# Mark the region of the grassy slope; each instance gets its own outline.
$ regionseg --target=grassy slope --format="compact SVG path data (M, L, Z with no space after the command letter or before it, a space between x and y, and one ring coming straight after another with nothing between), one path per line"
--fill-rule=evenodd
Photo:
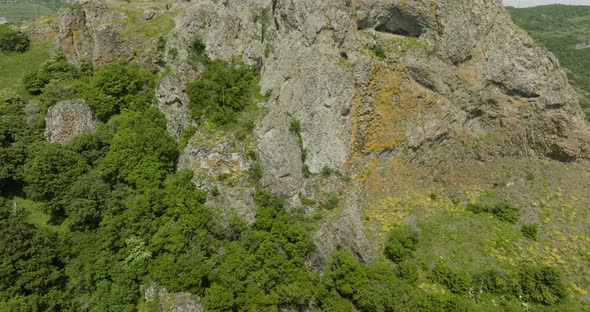
M23 1L19 2L15 4L6 4L0 3L0 16L6 17L8 22L21 22L33 19L37 17L43 16L47 16L52 15L55 11L55 7Z
M29 50L22 54L0 54L0 89L7 88L17 90L20 94L24 94L22 80L26 74L39 68L50 56L50 50L49 43L43 42L36 42L31 45Z
M588 206L590 199L587 191L590 174L587 163L575 164L565 164L553 161L508 160L495 162L460 166L442 175L443 183L424 182L433 172L421 172L422 169L404 168L399 176L392 174L387 179L393 184L404 186L368 201L363 219L371 240L378 243L386 238L390 229L401 222L413 224L421 230L417 253L418 261L428 268L439 263L475 276L492 268L511 271L525 263L542 264L558 268L564 275L573 301L590 299L590 210ZM465 205L470 202L478 202L479 196L487 192L493 192L519 206L522 214L517 224L505 223L489 214L475 214L466 210ZM537 241L525 238L520 230L523 224L538 224L539 234ZM421 285L429 289L435 287L427 279L421 278Z
M582 108L590 117L590 6L549 5L522 9L509 8L515 23L526 31L538 42L544 45L557 56L561 64L567 71L572 83L580 95ZM576 48L576 44L585 44L589 46L582 49Z

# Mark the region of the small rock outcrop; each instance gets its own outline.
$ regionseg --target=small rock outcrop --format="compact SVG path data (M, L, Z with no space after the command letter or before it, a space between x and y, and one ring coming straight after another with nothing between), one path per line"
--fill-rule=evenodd
M200 312L204 311L203 303L193 295L188 293L170 293L167 289L159 287L155 285L149 285L144 291L144 297L145 301L149 306L157 309L157 311L170 312Z
M90 106L83 100L77 99L75 100L68 100L59 102L49 108L46 117L46 123L45 136L47 140L52 143L66 144L79 134L90 133L94 133L97 128L97 124Z
M253 150L253 140L240 140L229 134L225 134L221 132L197 131L180 156L178 164L178 169L189 169L193 171L193 180L199 188L208 192L207 204L220 210L227 219L235 212L249 223L253 222L256 215L256 206L253 199L255 191L254 184L250 182L249 172L252 168L254 162L251 155L248 155L248 150Z
M59 11L55 22L56 34L56 38L55 45L59 47L67 58L71 60L88 59L97 67L111 63L119 59L131 60L135 54L134 48L123 40L120 34L121 25L117 21L121 19L116 13L112 11L108 5L100 1L90 0L77 0Z

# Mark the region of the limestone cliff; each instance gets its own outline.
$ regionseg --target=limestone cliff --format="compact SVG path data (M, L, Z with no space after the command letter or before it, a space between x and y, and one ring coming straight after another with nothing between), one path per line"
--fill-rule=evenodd
M199 175L200 188L220 190L222 200L211 199L209 203L236 210L250 219L256 211L251 198L255 186L242 175L253 163L247 152L254 147L263 172L260 186L289 198L292 205L297 207L305 197L321 202L338 195L340 208L325 214L316 236L319 251L317 261L321 261L338 245L348 246L368 261L373 258L373 248L365 236L361 219L362 203L374 193L387 191L387 186L371 184L375 178L397 170L402 165L445 168L461 162L514 158L548 158L569 161L589 158L590 137L574 92L556 58L514 26L499 0L240 0L203 0L179 1L169 9L177 25L166 37L165 49L162 53L136 55L132 40L125 42L117 31L125 23L108 6L97 1L80 0L80 8L62 10L57 21L59 46L69 55L91 55L96 65L120 58L134 58L147 67L153 66L163 75L157 91L160 107L169 119L169 129L177 138L190 126L185 85L199 76L203 69L189 63L191 45L197 37L204 41L209 58L230 60L237 57L261 69L261 92L270 96L258 105L266 112L257 121L252 141L235 139L232 135L214 134L199 130L181 158L180 168L193 168ZM221 174L236 175L234 184L220 184L216 179ZM335 169L342 174L329 177L318 173ZM301 130L295 134L290 125L297 121ZM319 209L319 204L312 204L311 210Z

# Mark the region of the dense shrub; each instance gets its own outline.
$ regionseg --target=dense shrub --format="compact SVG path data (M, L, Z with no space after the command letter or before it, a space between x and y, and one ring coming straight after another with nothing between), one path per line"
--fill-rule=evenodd
M525 299L534 302L536 302L548 305L559 303L566 299L568 295L567 289L560 272L556 268L545 266L525 265L520 268L518 275L519 279L519 287Z
M108 126L114 134L110 142L109 148L104 157L97 161L97 167L101 175L113 183L123 183L138 188L158 187L174 169L178 153L176 142L166 130L166 121L162 113L153 108L142 113L136 112L127 112L113 118L109 121Z
M59 145L42 142L30 146L28 158L24 167L25 190L29 198L36 200L49 201L56 199L61 199L64 194L76 179L89 169L88 165L80 155Z
M24 52L29 48L30 44L30 40L26 34L19 30L15 29L10 25L4 24L0 26L0 51L5 52L15 52L20 53Z
M22 186L23 174L22 166L24 165L27 155L27 144L40 139L41 135L36 131L27 125L23 110L25 106L24 102L14 92L7 90L0 90L0 193L4 193L8 191L13 192L17 191Z
M31 94L36 95L42 93L44 87L53 81L65 81L78 78L80 77L80 73L76 66L73 65L68 62L63 54L58 54L53 58L46 62L38 71L27 74L24 79L25 89Z
M470 276L464 272L452 269L445 265L441 264L437 264L433 269L430 276L430 279L435 282L445 286L452 292L458 294L463 294L467 292L472 284L472 280Z
M523 225L522 225L521 229L522 235L531 240L537 240L538 232L538 225L536 224L525 224Z
M79 92L81 96L87 100L95 112L98 119L106 122L112 116L126 109L137 111L142 111L148 108L152 103L154 99L153 89L154 85L153 76L147 72L141 71L137 64L130 64L124 61L119 61L99 69L91 79L89 85L81 85Z
M470 203L467 207L467 210L473 212L477 214L482 213L488 213L493 215L502 221L509 223L515 223L519 220L520 216L520 209L516 206L510 203L494 194L486 194L480 198L478 202L474 203Z
M409 226L402 224L393 229L388 239L385 244L384 253L386 258L396 263L399 263L412 256L414 251L416 250L418 239L418 235L417 231L413 230Z
M188 93L190 100L189 107L194 118L199 121L207 120L219 124L226 124L234 121L238 113L253 104L260 91L258 86L259 76L258 71L254 68L237 61L228 63L228 62L217 60L207 64L207 69L202 75L201 79L193 82L188 85Z

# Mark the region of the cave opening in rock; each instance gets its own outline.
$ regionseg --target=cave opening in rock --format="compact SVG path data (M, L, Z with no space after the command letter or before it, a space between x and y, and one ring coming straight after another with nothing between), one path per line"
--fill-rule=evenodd
M385 11L376 14L374 13L369 15L359 21L358 26L359 29L375 29L376 31L389 33L409 37L418 37L424 33L424 30L418 19L414 16L408 15L396 8L391 8Z

